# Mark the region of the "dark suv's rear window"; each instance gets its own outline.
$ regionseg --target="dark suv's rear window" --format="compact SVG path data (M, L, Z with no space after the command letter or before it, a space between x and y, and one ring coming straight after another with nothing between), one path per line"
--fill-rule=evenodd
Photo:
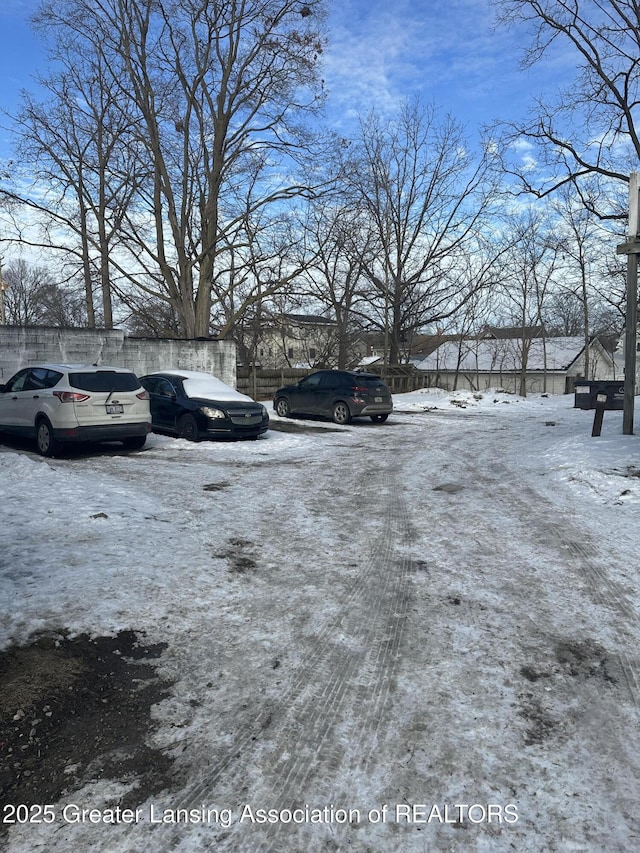
M360 385L375 387L381 387L386 384L377 376L363 375L356 375L355 380L359 386Z
M135 391L140 387L140 383L136 376L132 373L122 373L111 371L98 371L92 372L70 373L69 378L70 385L81 390L92 392L107 392L116 391L120 392Z

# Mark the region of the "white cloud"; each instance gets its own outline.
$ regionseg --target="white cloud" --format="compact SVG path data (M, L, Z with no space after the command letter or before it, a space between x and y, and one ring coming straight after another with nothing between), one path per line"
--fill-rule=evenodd
M554 45L545 60L527 71L520 68L523 50L530 42L527 24L497 28L490 0L401 0L391 6L381 0L345 0L333 6L329 20L330 30L324 74L328 96L328 114L334 129L348 135L356 116L374 109L383 115L393 113L401 100L416 95L449 112L472 132L497 120L518 121L524 118L532 97L557 97L557 90L573 78L577 59L567 45Z
M367 113L372 107L382 113L393 112L401 99L417 94L452 113L456 118L478 124L496 117L500 100L511 97L514 86L504 68L510 68L517 77L517 56L512 37L492 29L492 15L487 0L454 0L450 2L402 2L391 7L381 1L348 0L334 10L330 19L330 42L325 59L325 77L329 98L330 115L340 124L348 124L356 114Z

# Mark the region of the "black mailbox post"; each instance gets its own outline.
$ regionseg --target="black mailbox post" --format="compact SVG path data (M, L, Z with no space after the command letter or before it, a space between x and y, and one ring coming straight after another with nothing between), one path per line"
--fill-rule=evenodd
M576 380L575 385L575 398L574 407L582 409L595 409L601 404L604 410L624 410L624 379L620 380L599 380L594 381ZM598 395L606 397L606 401L598 400Z

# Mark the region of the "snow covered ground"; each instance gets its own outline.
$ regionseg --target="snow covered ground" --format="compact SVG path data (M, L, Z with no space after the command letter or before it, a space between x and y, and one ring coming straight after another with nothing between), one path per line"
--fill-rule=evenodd
M111 452L45 460L12 445L0 448L1 647L26 641L34 632L110 635L131 628L151 643L167 643L158 671L175 682L171 697L157 706L153 744L173 757L188 783L140 805L132 820L115 822L111 810L133 781L92 779L55 806L55 823L17 826L9 834L10 851L266 850L291 851L632 851L640 848L640 801L638 513L640 509L640 440L622 435L621 412L606 412L602 437L590 437L593 413L573 409L573 398L428 391L394 397L395 411L385 426L362 421L343 427L320 421L273 421L274 428L257 442L195 444L153 435L142 453ZM74 805L98 811L99 819L75 819Z

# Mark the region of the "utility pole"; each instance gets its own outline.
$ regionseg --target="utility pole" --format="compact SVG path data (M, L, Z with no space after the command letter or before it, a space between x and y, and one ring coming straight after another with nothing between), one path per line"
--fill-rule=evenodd
M4 297L5 290L9 287L5 284L2 275L2 258L0 258L0 325L6 325L5 295Z
M617 247L617 254L627 254L627 260L625 339L625 365L624 388L623 434L632 435L634 431L634 407L636 376L637 318L638 308L638 290L637 283L638 257L640 250L640 172L631 172L629 180L629 210L628 241Z

